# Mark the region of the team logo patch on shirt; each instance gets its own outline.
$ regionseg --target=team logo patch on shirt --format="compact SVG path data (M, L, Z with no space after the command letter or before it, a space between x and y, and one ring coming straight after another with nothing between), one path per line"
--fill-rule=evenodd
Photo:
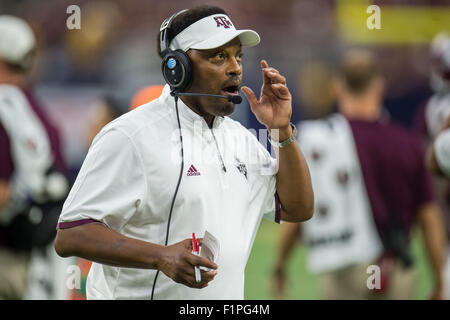
M236 167L239 171L241 173L245 176L246 180L247 178L247 171L246 164L241 161L237 158L235 158L236 163Z
M191 165L187 172L187 176L199 176L200 174L200 172L198 172L194 165Z

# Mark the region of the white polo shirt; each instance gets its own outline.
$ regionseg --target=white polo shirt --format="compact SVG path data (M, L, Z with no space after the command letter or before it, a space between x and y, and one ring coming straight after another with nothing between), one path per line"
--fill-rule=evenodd
M276 193L276 171L277 163L251 132L229 117L216 117L212 129L208 128L206 122L183 103L180 98L178 105L183 136L184 160L183 174L173 210L170 227L169 245L191 237L194 231L199 238L207 230L220 241L220 254L216 262L219 266L217 275L206 289L192 289L177 283L160 271L155 288L154 299L244 299L244 271L260 221L263 216L279 222L280 205ZM180 142L174 101L166 85L161 97L126 114L107 125L95 138L73 187L64 205L58 227L66 228L96 220L125 236L163 245L165 241L168 217L180 170ZM87 281L87 299L150 299L156 270L151 270L115 267L93 263Z

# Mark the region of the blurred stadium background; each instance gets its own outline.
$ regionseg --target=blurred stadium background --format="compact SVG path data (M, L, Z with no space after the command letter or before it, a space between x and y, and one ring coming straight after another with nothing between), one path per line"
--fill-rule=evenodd
M274 259L278 245L279 231L274 223L263 221L258 232L246 269L245 295L245 299L275 299L272 294L270 281L272 276ZM310 273L307 267L307 248L302 244L294 253L288 263L287 270L288 283L286 293L286 299L296 300L297 299L314 300L323 298L320 293L317 275ZM421 237L420 230L416 230L413 234L412 253L416 263L417 277L416 290L414 295L416 299L428 299L431 293L432 287L432 280L430 266L427 259L425 249Z
M387 81L385 106L393 118L407 126L411 126L416 110L432 95L429 83L429 42L441 30L450 30L450 0L390 0L380 1L358 0L232 0L225 1L198 0L133 0L86 1L72 0L0 0L0 13L20 16L31 24L38 37L38 59L32 74L38 95L62 133L64 153L74 179L86 153L86 132L94 102L105 93L114 95L121 104L123 113L127 111L133 94L144 86L164 83L160 71L160 61L156 53L156 38L161 21L176 11L199 4L209 4L221 6L229 13L237 27L255 29L260 35L262 40L259 46L244 51L244 83L259 91L261 79L258 69L260 59L265 58L285 75L294 98L294 120L323 117L335 108L330 86L331 75L342 52L347 48L356 46L370 49L376 54ZM278 238L276 225L263 222L257 236L246 272L246 299L271 299L268 283ZM289 274L292 280L288 298L293 299L320 299L316 278L307 272L305 261L306 252L303 246L290 262ZM430 289L430 277L420 238L420 231L415 233L414 251L419 267L419 282L417 288L417 298L426 298ZM366 7L371 4L379 5L381 9L381 30L368 30L366 26ZM261 128L245 102L237 107L233 116L249 128ZM74 4L81 8L81 30L67 30L66 21L70 14L66 13L67 6Z

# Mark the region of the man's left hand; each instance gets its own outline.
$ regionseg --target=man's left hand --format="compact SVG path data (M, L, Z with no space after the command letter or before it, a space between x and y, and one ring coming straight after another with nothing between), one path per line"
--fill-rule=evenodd
M259 100L250 88L243 86L242 90L249 102L252 111L255 115L259 122L266 126L268 130L279 129L280 131L280 141L288 138L292 132L290 125L290 120L292 113L292 97L286 85L286 78L279 73L279 71L272 67L269 67L268 63L264 60L261 61L261 67L263 78L263 83Z

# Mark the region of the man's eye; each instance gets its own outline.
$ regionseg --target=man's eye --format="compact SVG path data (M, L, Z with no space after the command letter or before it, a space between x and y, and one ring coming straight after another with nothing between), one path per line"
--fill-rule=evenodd
M222 52L220 52L216 54L215 57L217 59L224 59L225 58L225 54Z

